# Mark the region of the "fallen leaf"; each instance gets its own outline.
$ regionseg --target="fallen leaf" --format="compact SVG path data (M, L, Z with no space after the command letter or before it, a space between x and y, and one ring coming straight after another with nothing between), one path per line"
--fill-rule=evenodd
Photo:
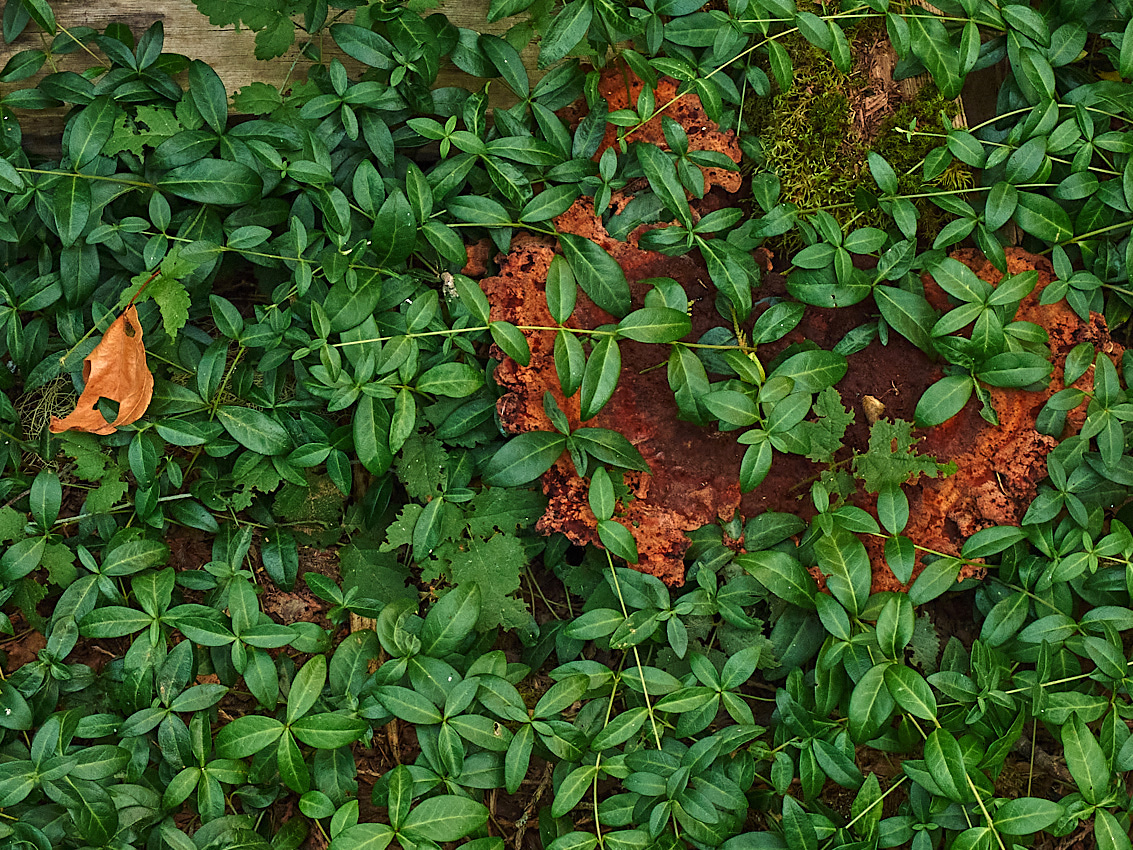
M85 385L74 411L63 419L52 417L49 431L56 433L73 430L103 435L114 433L117 427L135 422L144 414L152 398L154 379L147 365L142 330L136 308L131 305L107 330L100 342L84 360L83 373ZM96 406L101 397L119 402L119 412L114 422L109 424Z

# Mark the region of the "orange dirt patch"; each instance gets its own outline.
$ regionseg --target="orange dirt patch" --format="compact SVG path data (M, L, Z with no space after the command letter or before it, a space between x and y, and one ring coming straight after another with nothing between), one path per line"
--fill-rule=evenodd
M639 568L676 585L683 582L687 532L737 512L748 518L768 510L813 516L808 490L821 468L801 456L776 455L769 476L753 493L739 494L738 472L743 450L733 435L678 420L666 372L667 348L622 341L622 374L612 399L594 419L580 423L578 398L563 399L554 365L552 331L527 332L532 357L526 368L504 357L494 377L506 393L498 403L499 420L510 433L553 429L542 408L543 392L551 392L574 429L582 425L618 430L636 446L652 469L650 474L628 473L623 480L633 498L623 500L620 519L634 533L640 556ZM1047 328L1056 368L1049 388L1039 392L992 389L992 396L1002 424L993 427L981 418L975 401L942 427L926 430L918 452L956 463L960 471L947 479L923 479L905 488L912 510L906 533L915 543L956 555L965 538L994 524L1018 524L1046 473L1045 459L1057 441L1034 430L1035 415L1052 393L1062 388L1062 363L1069 350L1084 340L1117 359L1123 351L1110 337L1100 315L1082 323L1065 304L1042 307L1036 298L1053 274L1047 260L1008 248L1010 272L1038 269L1040 282L1017 316ZM891 333L887 346L876 340L849 359L849 371L837 388L857 420L848 428L839 460L867 448L871 415L911 420L922 392L942 375L938 365L898 334ZM713 326L730 324L715 312L715 291L699 256L670 257L638 248L639 230L625 244L609 237L589 198L582 198L554 222L557 230L587 237L608 251L625 271L637 307L649 288L641 280L669 276L681 283L691 300L692 342ZM546 306L545 281L556 247L552 238L518 235L507 254L498 257L499 273L481 282L492 306L491 318L525 326L555 326ZM545 533L561 531L576 544L598 543L595 519L588 506L588 487L565 453L541 479L550 503L537 528ZM765 364L789 343L810 340L829 350L850 330L876 320L877 306L869 299L846 309L809 308L801 324L783 340L759 349ZM694 96L686 95L668 110L694 136L739 160L734 138L708 123ZM642 85L634 78L605 74L601 89L613 110L634 103ZM697 212L737 204L738 176L725 171L710 195L692 203ZM866 539L874 569L873 591L903 589L884 562L880 540ZM570 327L595 328L614 320L580 292ZM767 273L749 324L774 298L786 295L783 277ZM975 251L959 251L953 255L994 284L1001 275ZM665 145L659 123L649 122L631 138ZM939 309L947 308L946 297L926 276L926 295ZM656 102L668 103L677 87L660 84ZM630 185L611 200L617 210L638 187ZM874 498L861 492L852 500L873 512ZM983 572L974 565L961 572L961 579ZM769 266L766 256L756 259L761 268Z
M639 567L673 583L682 582L686 532L739 511L750 517L766 510L813 514L807 492L820 467L799 456L777 455L768 478L758 489L741 497L737 482L742 449L730 435L678 420L663 366L665 353L660 347L622 342L623 368L619 386L608 406L586 425L620 430L642 452L653 474L625 476L634 497L626 506L625 520L634 532L641 556ZM994 427L980 417L976 401L943 426L925 430L919 452L955 462L959 472L945 479L924 479L906 487L912 514L906 533L915 543L956 555L966 537L993 524L1018 524L1046 473L1045 458L1057 441L1034 430L1035 416L1048 397L1063 387L1061 363L1072 347L1087 340L1117 360L1123 349L1111 340L1100 315L1082 323L1064 303L1042 307L1036 298L1053 274L1046 260L1009 248L1009 271L1039 270L1039 284L1020 309L1018 317L1044 326L1050 335L1055 371L1049 388L1038 392L992 389L1001 424ZM857 416L846 435L847 452L864 450L868 440L867 399L882 399L887 417L911 419L921 392L940 376L938 366L895 333L885 347L876 341L850 359L849 373L837 387ZM577 398L563 399L553 364L553 332L529 332L532 360L527 368L505 358L495 376L509 392L498 403L501 419L512 432L552 428L542 409L542 392L551 391L575 428L579 427ZM492 317L526 325L552 325L543 288L554 247L544 238L523 237L501 261L501 274L482 283L493 306ZM560 228L593 238L625 266L637 304L646 291L638 280L663 274L677 278L692 294L707 280L703 267L693 257L669 258L609 239L583 199L557 223ZM598 543L594 518L587 504L587 487L565 454L542 479L550 505L538 528L544 532L561 531L578 544ZM849 330L876 313L869 300L850 309L809 309L803 323L777 346L806 338L829 349ZM874 591L903 589L884 563L880 541L866 538L874 564ZM580 293L571 327L596 327L612 319ZM693 339L720 321L707 298L693 304ZM994 284L1001 275L973 251L953 255ZM782 278L770 275L761 294L781 294ZM926 293L943 309L942 293L926 278ZM873 499L862 493L855 501L872 512ZM979 567L967 567L960 577L980 574ZM1088 387L1090 371L1077 384ZM1071 420L1071 430L1081 426L1080 418Z
M661 77L654 92L655 103L659 106L669 105L666 110L629 134L626 141L652 144L665 150L669 149L663 130L663 117L674 119L685 130L689 140L689 151L714 150L722 153L738 163L742 154L735 133L720 131L715 123L709 120L697 96L692 94L677 95L680 82L668 77ZM639 96L644 87L643 82L627 69L622 72L610 67L603 72L598 90L607 101L610 111L636 107ZM740 172L717 168L702 169L706 181L705 192L717 185L731 194L740 190L742 180ZM608 124L605 136L594 158L598 158L605 149L617 144L619 128Z
M1014 275L1031 269L1038 271L1039 280L1035 289L1023 302L1015 318L1040 324L1048 332L1054 370L1049 386L1041 391L989 388L1001 424L992 426L979 415L979 404L973 399L955 418L926 432L920 451L957 464L958 473L943 479L926 479L909 491L910 521L906 533L916 543L956 555L965 538L992 525L1019 525L1037 490L1038 483L1046 477L1046 457L1059 441L1034 429L1036 415L1052 394L1063 389L1063 365L1066 356L1077 345L1086 341L1118 363L1125 349L1110 338L1103 316L1095 313L1085 323L1063 302L1051 305L1039 305L1039 294L1051 281L1054 273L1048 261L1017 248L1007 248L1008 272ZM967 248L951 255L973 269L980 278L994 285L1003 277L977 250ZM947 298L930 279L926 284L926 294L935 307L946 309ZM1084 406L1070 414L1067 433L1077 432L1084 419ZM1092 366L1073 386L1090 390L1093 373ZM891 574L877 589L896 589Z

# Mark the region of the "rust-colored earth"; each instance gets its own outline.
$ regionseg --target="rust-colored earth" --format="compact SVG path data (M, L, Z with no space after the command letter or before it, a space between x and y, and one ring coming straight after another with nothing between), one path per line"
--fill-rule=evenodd
M552 429L541 404L545 390L552 393L575 429L582 425L619 430L640 450L652 473L625 475L632 497L620 503L619 518L636 536L640 568L676 585L683 582L687 532L739 512L747 518L769 510L813 515L808 488L821 468L803 457L777 454L767 479L750 494L739 493L738 472L744 449L732 435L679 420L666 374L667 347L623 341L620 383L610 402L592 420L580 423L578 397L563 398L553 360L554 331L528 331L532 360L526 368L505 357L494 377L507 392L498 405L501 421L511 433ZM1063 303L1042 307L1036 298L1053 274L1047 260L1008 248L1009 272L1037 269L1040 282L1017 316L1048 329L1055 370L1049 387L1043 391L991 390L1001 425L993 426L980 417L976 401L943 426L925 431L918 452L956 463L959 472L945 479L923 479L906 487L912 514L905 532L917 545L956 555L964 540L978 530L997 524L1018 524L1046 473L1045 459L1057 441L1034 430L1035 415L1052 393L1062 388L1062 362L1072 347L1086 340L1117 359L1123 350L1110 339L1100 315L1084 323ZM849 359L849 372L836 387L856 416L845 437L845 455L866 449L870 429L863 405L879 399L888 418L912 420L919 395L941 375L938 365L898 334L891 332L887 346L875 341ZM624 269L637 307L650 287L640 281L661 276L677 279L691 298L692 342L713 326L730 324L715 313L712 283L699 256L669 257L637 247L638 230L624 244L608 236L589 198L582 198L555 222L556 229L592 239L610 253ZM556 250L554 240L522 234L498 260L500 273L481 282L493 308L491 318L526 326L555 326L544 299L547 270ZM545 533L560 531L577 544L598 543L595 519L588 506L587 486L565 453L541 479L550 504L538 527ZM809 308L800 326L776 345L761 347L761 358L767 363L783 345L807 339L829 350L851 329L876 320L877 308L869 299L848 309ZM739 149L709 123L691 95L682 98L680 121L738 161ZM884 562L880 540L866 539L874 568L873 591L903 589ZM594 328L614 320L580 292L570 327ZM735 182L711 180L716 185L703 200L691 202L699 212L737 204ZM978 252L966 250L953 255L994 285L1001 276ZM782 276L767 275L756 297L786 295ZM626 97L620 77L603 85L614 109ZM947 296L925 277L926 296L939 309L947 309ZM854 500L872 512L873 500L863 492ZM647 139L665 148L659 127ZM633 186L614 199L615 206L626 201ZM980 567L967 567L960 578L979 573Z

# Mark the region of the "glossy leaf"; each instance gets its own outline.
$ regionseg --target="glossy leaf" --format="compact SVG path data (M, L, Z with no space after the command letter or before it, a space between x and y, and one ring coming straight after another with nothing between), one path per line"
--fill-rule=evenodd
M567 233L559 233L558 237L563 250L563 254L578 284L597 306L617 318L624 317L630 308L630 291L624 272L618 264L602 247L586 238Z
M566 444L566 437L555 432L533 431L516 436L496 452L486 466L483 476L485 482L497 486L519 486L534 480L548 470L562 454Z

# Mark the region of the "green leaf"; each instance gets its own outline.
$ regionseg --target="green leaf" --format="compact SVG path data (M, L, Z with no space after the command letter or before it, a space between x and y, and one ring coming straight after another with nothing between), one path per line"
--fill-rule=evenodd
M856 743L863 743L877 736L883 726L891 717L895 703L885 683L885 673L890 664L884 663L870 668L862 677L854 688L850 698L848 715L850 736Z
M757 404L747 395L735 390L715 390L699 400L709 412L726 424L741 427L751 426L759 422L760 418Z
M0 159L0 191L15 194L23 191L26 185L24 179L15 166L5 159Z
M744 553L735 557L735 563L744 570L777 597L808 610L815 610L815 598L817 587L813 578L796 558L786 553L773 550Z
M62 488L61 483L57 475L50 471L45 470L39 472L33 480L30 492L29 504L32 515L39 527L45 531L50 530L58 517L61 508L62 498Z
M912 50L930 72L940 92L945 98L952 99L959 96L963 82L958 72L958 58L950 42L947 31L939 18L929 12L918 9L916 13L905 14L904 18L908 24L910 43Z
M581 342L576 335L562 327L556 335L554 346L554 358L555 368L559 378L560 386L565 397L573 396L578 390L581 385L586 365L586 356Z
M988 194L984 212L986 225L989 230L997 230L1009 221L1017 206L1019 193L1015 186L1005 181L1001 181L992 186Z
M297 739L317 749L329 750L347 746L361 737L367 728L367 722L361 719L337 713L321 713L302 717L294 722L291 729Z
M691 320L685 312L665 307L646 307L632 312L618 323L618 332L620 336L644 343L667 343L676 342L691 331Z
M498 227L509 226L512 222L511 216L503 205L491 198L473 195L454 197L449 203L449 211L457 218L462 221L487 227Z
M330 26L330 33L336 44L349 56L368 66L383 70L388 70L394 67L395 61L393 57L394 49L392 44L380 35L367 28L347 23L335 23Z
M76 170L80 170L100 154L112 135L115 122L118 118L121 111L116 102L108 95L102 95L83 108L72 121L67 136L67 151Z
M1094 836L1097 842L1098 850L1129 850L1133 845L1128 832L1110 812L1104 809L1097 809L1095 813L1094 830ZM1133 76L1133 73L1122 74L1127 77Z
M1061 243L1072 236L1073 229L1069 215L1063 207L1051 198L1031 192L1018 192L1017 207L1014 213L1015 219L1021 229L1045 242L1052 243Z
M453 284L461 301L473 316L485 324L490 323L490 305L487 298L479 284L475 281L461 274L455 274L453 278Z
M597 415L610 399L616 389L621 370L621 354L616 339L611 336L604 336L594 347L588 359L582 377L580 399L580 421L586 421Z
M1012 28L1044 47L1048 46L1050 41L1050 31L1042 15L1033 8L1019 4L1004 4L1000 11L1006 23Z
M819 593L814 598L819 616L824 628L832 635L840 640L849 640L852 635L849 617L842 605L836 601L832 595Z
M376 691L376 696L385 708L397 717L411 724L435 724L441 721L442 715L435 705L424 696L408 688L397 686L380 686Z
M581 191L575 183L548 187L538 193L524 206L519 215L519 221L526 223L536 223L548 220L564 213L572 206Z
M551 817L561 817L567 814L575 807L590 788L598 774L598 768L593 765L583 765L570 772L561 782L556 792L551 810Z
M961 747L951 733L942 728L937 728L930 733L924 744L924 756L927 768L943 795L954 802L965 803L972 799Z
M473 833L486 823L489 815L487 807L477 801L453 795L442 795L424 800L411 810L401 830L405 834L435 842L457 841Z
M1073 714L1069 720L1062 728L1062 741L1066 764L1083 797L1088 803L1097 804L1101 803L1108 793L1110 785L1110 773L1104 752L1091 731L1077 714Z
M534 0L490 0L487 18L488 22L495 22L503 18L517 14L525 10L531 6Z
M327 663L325 655L316 655L297 672L292 682L287 704L286 721L288 726L307 713L321 694L326 679Z
M997 830L1008 835L1028 835L1046 829L1062 817L1066 808L1058 802L1037 797L1020 797L1006 801L994 814L994 823Z
M502 321L491 322L490 331L494 341L505 354L515 360L522 366L526 366L530 363L531 352L526 337L523 332L511 323Z
M228 96L224 85L217 73L207 64L199 60L194 60L189 65L188 76L190 96L197 111L214 132L221 133L225 130L228 119Z
M635 146L638 158L650 186L670 212L688 229L693 228L692 216L685 191L677 174L676 167L670 155L651 143L643 143Z
M216 736L215 743L217 754L223 758L244 758L255 754L276 742L284 730L284 725L275 718L255 714L242 716L225 725Z
M936 312L922 295L891 286L877 286L874 290L874 297L882 316L887 323L923 351L930 354L934 351L930 332L937 319Z
M768 378L777 377L786 377L794 381L794 391L816 393L835 384L845 376L848 365L845 357L832 351L812 350L798 353L788 358L776 368Z
M80 835L90 844L100 846L107 844L118 830L119 822L118 812L108 791L99 784L92 782L77 783L69 777L64 780L64 784L69 785L78 803L71 811Z
M455 651L466 638L473 633L480 616L481 594L479 586L474 583L466 583L458 586L447 593L430 608L420 635L422 653L434 657L443 657Z
M919 672L899 663L887 666L884 676L886 686L897 705L914 716L926 720L936 719L937 704L931 689Z
M599 462L627 469L648 472L650 468L637 448L623 435L616 431L603 428L578 428L571 435L571 439Z
M310 773L291 731L285 730L278 743L276 750L276 761L280 777L287 786L297 793L302 794L310 790Z
M740 474L739 472L741 492L747 493L755 489L766 477L770 470L774 454L771 442L767 438L748 446L741 461ZM761 434L766 432L752 431L747 434Z
M897 534L904 530L909 518L909 506L908 499L897 483L890 483L881 488L878 495L877 506L878 517L883 527L891 534Z
M47 542L44 537L22 538L6 548L0 559L0 580L7 584L22 578L36 569L43 557Z
M1023 388L1045 380L1052 371L1051 363L1040 355L1031 352L1009 351L992 356L985 361L977 373L979 379L993 386L1016 388Z
M960 412L970 398L974 388L973 380L967 376L947 376L934 383L924 392L916 406L915 417L918 424L924 427L940 425Z
M607 471L604 467L598 467L591 475L588 491L588 499L591 510L599 521L610 519L613 515L616 504L612 482Z
M790 91L793 81L793 69L789 53L777 40L768 40L767 47L770 66L781 94Z
M79 239L89 220L92 208L92 200L90 180L79 176L69 176L61 179L57 185L53 194L53 212L60 239L64 246L71 246Z
M902 659L904 650L908 645L915 631L915 624L912 606L906 596L898 594L888 598L877 615L876 636L880 648L886 657L896 660Z
M612 519L603 519L598 522L597 529L601 543L614 554L635 565L638 561L638 554L636 541L631 531L624 525Z
M888 195L898 194L899 188L898 179L894 170L884 158L874 151L870 151L867 156L868 166L873 177L881 191Z
M393 840L395 833L391 827L382 823L360 823L346 828L330 842L329 850L384 850Z
M560 323L566 322L574 311L577 293L577 289L574 276L569 265L564 257L557 254L552 260L548 272L545 290L548 308L554 320Z
M624 317L629 311L631 304L630 290L624 272L618 264L601 246L586 238L567 233L559 233L558 237L563 250L563 254L577 282L596 305L617 318Z
M1127 80L1133 78L1133 19L1131 19L1124 30L1121 41L1119 54L1118 71L1121 77Z
M998 647L1017 635L1025 620L1029 609L1030 600L1023 592L1017 592L999 601L988 613L981 628L980 638L989 646Z
M788 850L818 850L818 833L803 807L792 797L786 794L783 798L782 817L782 826Z
M389 446L391 419L389 411L381 401L364 394L359 399L355 412L352 426L355 452L365 468L371 473L379 476L385 474L392 463L393 456Z
M540 43L538 64L540 68L546 68L566 57L584 38L590 26L593 16L592 0L571 0L551 21Z
M486 466L482 477L485 482L494 486L514 487L533 481L549 469L561 455L566 445L566 437L555 432L531 431L516 436L497 451Z
M417 379L416 388L419 392L453 398L463 398L472 394L484 384L483 371L467 364L458 362L448 362L439 364L427 370Z
M375 274L362 275L353 287L344 280L332 286L322 304L330 324L330 333L340 333L353 329L374 315L382 293L382 288L379 275Z
M55 35L57 30L56 20L52 9L47 0L20 0L21 5L31 18L48 34Z
M636 735L650 715L648 709L640 706L616 713L591 742L592 751L597 752L618 746ZM619 622L623 619L618 615Z
M1026 533L1020 528L1013 526L993 526L977 532L964 543L961 553L964 558L983 558L1001 552L1015 543L1026 538Z
M230 406L226 405L217 408L217 418L232 437L243 446L264 455L280 455L290 451L293 447L291 439L286 430L279 422L260 411L253 408Z
M854 618L862 611L870 590L871 576L869 557L862 542L854 535L841 529L835 529L834 533L824 535L814 542L814 552L819 567L827 577L827 586L831 592Z
M407 388L402 388L395 399L390 425L390 450L394 453L398 452L413 433L416 427L417 411L416 401L412 391ZM320 458L316 463L304 465L317 465L324 458ZM289 458L292 463L296 463L295 459Z
M202 159L195 162L173 168L157 181L158 187L180 197L197 203L230 206L237 206L250 203L259 198L263 190L263 183L259 174L249 166L234 161L213 159Z
M718 290L730 301L739 321L745 321L751 310L751 278L737 254L737 250L723 239L705 239L696 235L696 243L707 266L712 281Z
M417 223L408 200L400 189L395 189L388 194L374 220L374 225L371 232L371 247L374 253L374 263L378 266L389 268L399 266L411 255L417 246L416 234L417 230Z
M506 83L521 100L527 98L530 91L530 85L526 69L517 50L506 41L499 37L487 34L481 34L479 41L480 48L488 58L495 66Z
M919 605L934 599L955 586L959 572L963 564L959 559L945 557L935 561L925 567L909 589L909 599L915 605Z
M947 142L947 148L958 160L974 168L982 168L986 160L986 156L982 143L966 130L955 129L948 133Z

